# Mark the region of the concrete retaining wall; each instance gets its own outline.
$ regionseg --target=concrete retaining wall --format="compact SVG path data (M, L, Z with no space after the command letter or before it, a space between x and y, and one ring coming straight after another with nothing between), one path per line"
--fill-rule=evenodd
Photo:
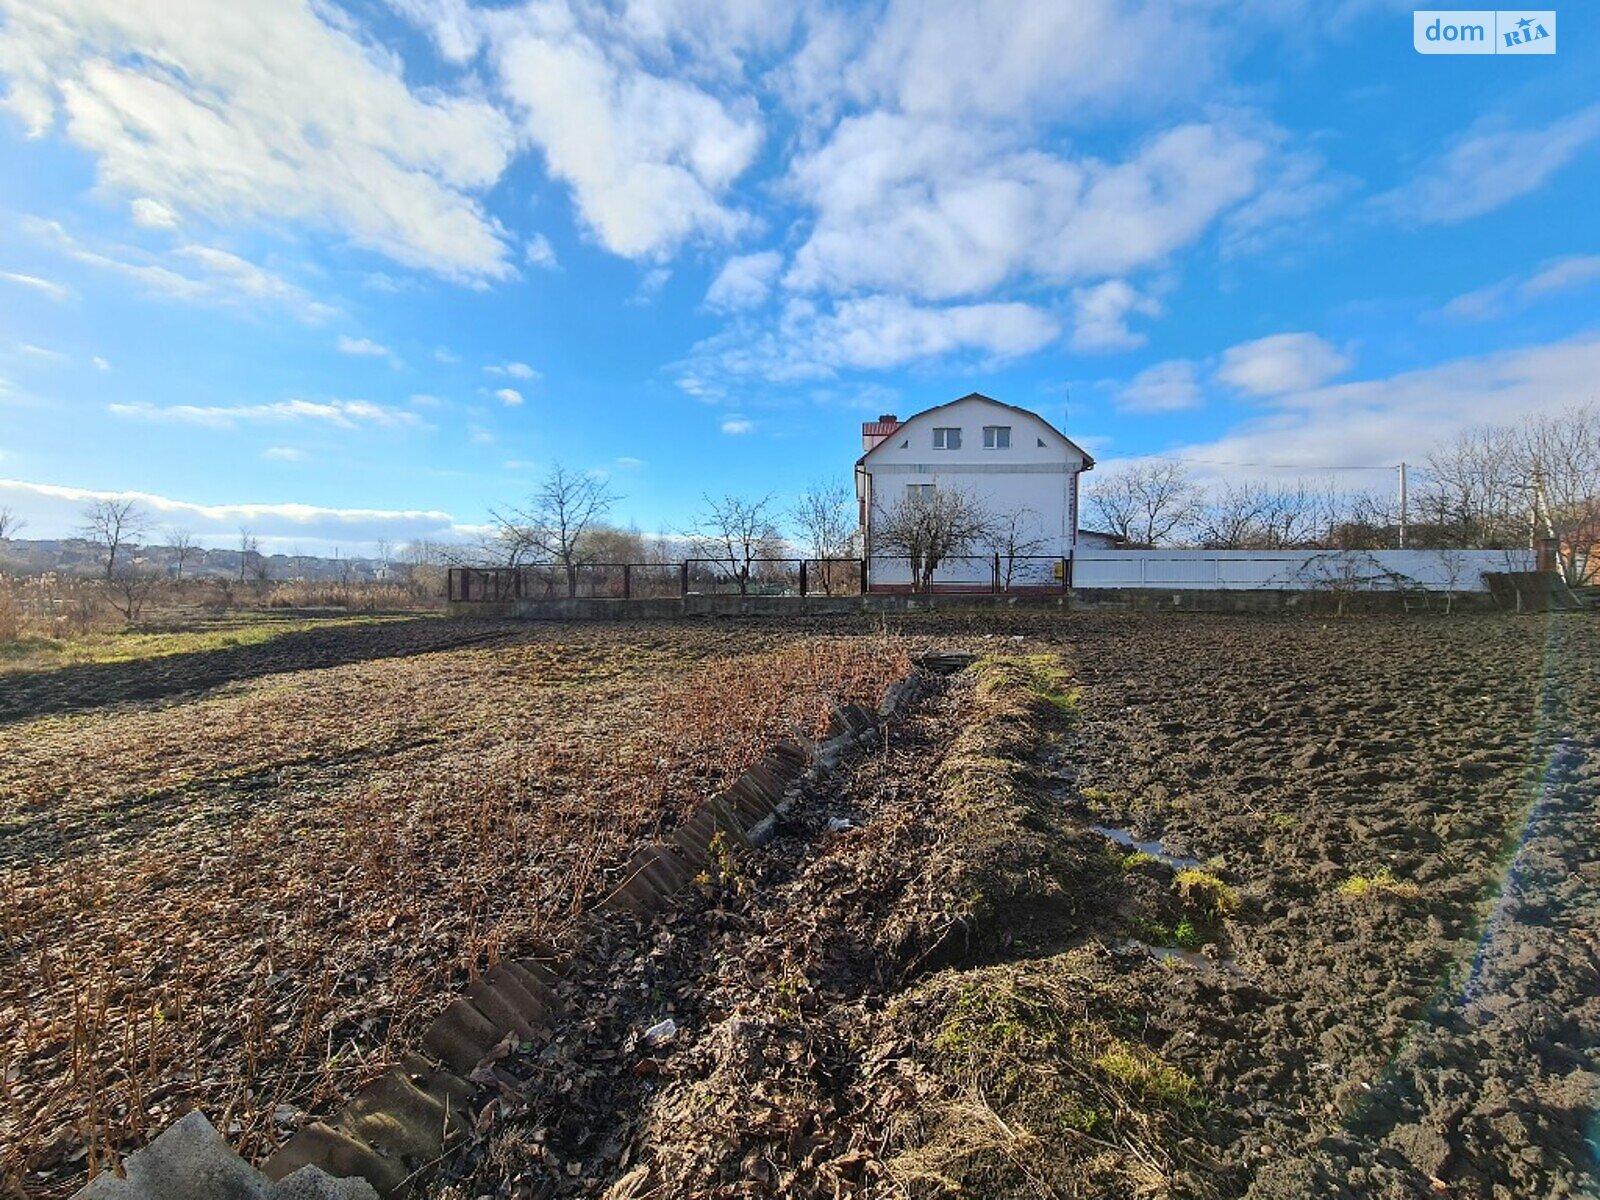
M455 602L448 607L451 615L471 618L552 621L616 621L759 616L784 617L944 611L1024 610L1061 611L1070 608L1084 611L1321 612L1336 604L1329 594L1299 590L1220 590L1205 588L1148 587L1075 589L1069 594L1035 595L869 593L866 597L694 595L680 599L591 599L527 600L501 603ZM1346 611L1383 612L1444 608L1442 593L1392 592L1357 592L1346 597ZM1487 591L1458 593L1451 604L1455 610L1483 610L1495 607Z
M700 617L839 615L882 612L1028 608L1062 609L1069 604L1065 594L1041 595L946 594L926 595L873 593L866 596L771 596L699 595L670 599L588 599L528 600L500 603L454 602L448 606L452 616L492 619L559 620L649 620Z

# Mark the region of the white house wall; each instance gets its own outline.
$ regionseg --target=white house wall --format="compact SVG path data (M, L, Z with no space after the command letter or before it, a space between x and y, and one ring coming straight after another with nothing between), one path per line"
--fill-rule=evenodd
M1074 477L1083 467L1084 457L1058 432L1033 414L972 398L913 417L875 449L863 465L870 477L871 523L875 526L913 484L932 484L941 489L957 488L974 496L989 512L999 515L1028 510L1024 538L1041 540L1034 554L1055 559L1071 555L1076 527ZM991 580L992 561L987 551L968 560L947 562L936 574L934 582L949 584ZM909 565L873 554L873 582L892 585L910 583ZM983 430L986 425L1011 426L1010 449L984 449ZM962 430L960 450L939 450L932 447L935 427L956 427ZM1036 573L1040 584L1053 579L1051 563L1039 563Z

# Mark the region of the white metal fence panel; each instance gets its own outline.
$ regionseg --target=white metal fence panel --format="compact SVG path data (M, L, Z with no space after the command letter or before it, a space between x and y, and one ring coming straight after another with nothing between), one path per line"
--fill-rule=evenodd
M1460 592L1485 590L1482 573L1534 569L1532 552L1467 550L1333 551L1079 550L1072 561L1074 588L1130 588L1224 590L1395 590L1409 588Z

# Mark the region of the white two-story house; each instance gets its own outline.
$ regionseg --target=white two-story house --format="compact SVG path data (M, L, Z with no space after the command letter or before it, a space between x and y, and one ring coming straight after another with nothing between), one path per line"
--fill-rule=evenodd
M1062 582L1077 540L1080 474L1093 466L1092 458L1051 424L1033 412L974 393L901 420L890 414L862 425L862 454L855 466L855 479L864 547L874 588L895 589L912 585L910 564L874 546L873 527L912 491L956 487L971 497L989 514L999 533L941 564L932 581L936 588L986 590L993 580L993 556L1011 546L1023 550L1002 564L1003 583L1011 587L1048 587Z

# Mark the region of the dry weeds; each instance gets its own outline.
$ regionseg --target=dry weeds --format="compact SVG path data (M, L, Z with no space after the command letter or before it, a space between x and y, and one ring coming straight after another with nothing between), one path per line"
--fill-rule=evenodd
M872 701L908 668L904 646L893 638L805 639L794 632L677 626L618 631L537 629L515 647L463 650L239 682L193 701L0 726L0 1157L0 1192L37 1197L61 1196L194 1106L204 1108L246 1156L257 1156L395 1059L468 975L500 955L561 934L564 922L609 887L634 846L725 783L773 738L823 725L830 699Z

